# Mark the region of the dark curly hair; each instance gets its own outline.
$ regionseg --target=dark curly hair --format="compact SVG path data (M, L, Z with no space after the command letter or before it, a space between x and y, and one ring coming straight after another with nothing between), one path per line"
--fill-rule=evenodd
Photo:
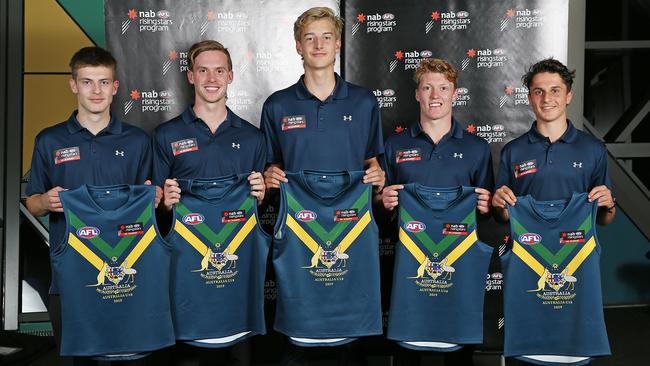
M533 79L536 74L547 72L548 73L555 73L559 74L569 91L571 91L572 86L575 75L575 70L570 70L563 64L559 61L552 58L548 58L534 64L528 69L527 73L522 76L522 82L529 90Z

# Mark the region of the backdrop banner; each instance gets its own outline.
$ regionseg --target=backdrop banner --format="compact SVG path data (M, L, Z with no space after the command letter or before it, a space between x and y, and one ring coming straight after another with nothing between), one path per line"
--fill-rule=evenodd
M282 0L263 2L252 0L207 0L185 1L163 0L105 0L106 33L107 47L118 60L117 77L121 84L113 104L112 111L117 117L151 132L157 125L178 115L193 101L193 91L186 74L188 68L187 51L191 45L202 40L211 39L218 41L228 48L233 62L234 81L228 88L228 107L242 118L258 126L263 102L274 91L285 88L295 83L302 74L302 61L296 51L293 33L293 22L305 10L313 6L327 6L338 10L338 1L314 0L301 1L299 8L294 1Z
M419 111L412 75L419 62L425 58L444 58L459 70L458 97L454 104L453 114L466 130L487 140L491 146L495 170L498 166L499 153L504 144L526 132L534 119L521 78L530 65L544 58L553 57L566 63L568 42L568 0L545 1L541 0L478 1L464 0L346 0L342 2L306 0L297 5L296 1L210 0L183 1L161 0L105 0L106 32L107 45L118 61L117 77L121 84L111 109L114 115L150 132L159 124L178 115L192 102L193 92L186 75L188 66L187 51L191 44L206 39L216 39L229 49L233 60L234 82L229 86L227 106L239 116L258 126L263 102L273 92L295 83L303 72L301 60L295 49L292 24L300 13L313 6L326 6L340 10L345 19L342 54L335 67L347 80L370 89L377 98L382 114L384 137L407 130L418 119ZM479 225L481 239L496 248L489 271L486 275L485 340L480 349L498 351L502 346L503 313L502 306L502 278L499 256L504 253L508 239L506 226L481 217ZM379 243L381 257L383 309L387 317L390 294L395 238L391 217L378 217L382 238ZM278 337L265 337L254 354L255 360L278 360L284 346ZM266 290L269 326L271 330L276 289L273 274L269 273ZM384 339L378 337L365 345L374 353L391 353ZM273 205L267 205L259 221L271 228L276 216Z

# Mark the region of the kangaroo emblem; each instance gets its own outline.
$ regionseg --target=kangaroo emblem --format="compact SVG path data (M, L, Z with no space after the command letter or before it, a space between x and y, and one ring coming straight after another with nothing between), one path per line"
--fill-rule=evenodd
M208 248L200 264L201 266L201 268L196 270L192 270L192 272L201 272L207 270L209 265L211 256L212 256L212 252L210 248Z
M418 268L417 271L417 275L413 277L407 277L413 279L419 278L423 278L426 268L429 262L429 260L430 259L426 258L425 259Z
M318 248L311 258L311 265L302 267L303 268L317 268L320 256L323 252L323 251L322 247L318 246Z
M108 268L108 264L104 261L103 264L97 276L97 282L96 284L86 285L86 287L96 287L101 286L105 284L105 280L106 272Z
M535 292L544 291L545 289L547 278L549 272L547 268L544 268L544 271L540 277L537 282L537 289L527 290L527 292Z

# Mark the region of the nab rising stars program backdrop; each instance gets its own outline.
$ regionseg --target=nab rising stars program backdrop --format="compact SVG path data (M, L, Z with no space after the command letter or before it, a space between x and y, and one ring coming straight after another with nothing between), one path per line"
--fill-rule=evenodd
M346 31L345 36L345 75L349 81L366 86L374 92L381 107L385 137L407 128L418 119L419 113L412 76L419 62L425 58L444 58L459 70L458 97L454 105L453 114L469 132L485 138L492 146L496 166L499 151L504 144L528 130L534 118L528 103L528 90L522 85L521 77L532 63L551 56L566 63L568 38L568 0L545 1L541 0L532 1L412 0L393 1L389 0L358 0L345 2Z
M337 10L338 2L330 0L303 0L298 7L294 1L278 0L264 2L249 0L208 0L184 1L162 0L105 0L106 34L108 48L115 56L118 62L117 77L121 84L112 106L112 112L118 117L150 132L159 124L180 114L193 100L193 91L186 77L188 66L187 51L192 44L207 39L217 40L229 50L233 63L234 80L228 89L228 107L239 116L259 127L262 103L273 92L295 83L303 72L301 60L295 49L293 33L293 22L305 10L314 6L327 6Z

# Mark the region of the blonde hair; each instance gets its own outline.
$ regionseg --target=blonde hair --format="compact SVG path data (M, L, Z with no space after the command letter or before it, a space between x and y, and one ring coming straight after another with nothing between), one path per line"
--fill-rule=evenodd
M208 51L220 51L226 54L227 58L228 66L228 71L232 70L232 62L230 54L227 48L226 48L220 43L214 40L206 40L193 44L188 51L188 56L189 70L193 69L195 59L197 58L199 54Z
M421 77L426 73L430 72L443 74L447 80L449 80L454 85L454 89L457 86L456 81L457 83L458 74L457 70L446 60L433 58L434 59L426 59L422 60L416 69L414 73L413 79L418 87L420 82Z
M313 7L302 13L297 19L294 24L294 37L296 41L300 41L304 29L307 24L313 21L324 19L327 19L331 21L335 29L335 37L340 40L343 28L343 19L335 14L333 10L327 7Z

